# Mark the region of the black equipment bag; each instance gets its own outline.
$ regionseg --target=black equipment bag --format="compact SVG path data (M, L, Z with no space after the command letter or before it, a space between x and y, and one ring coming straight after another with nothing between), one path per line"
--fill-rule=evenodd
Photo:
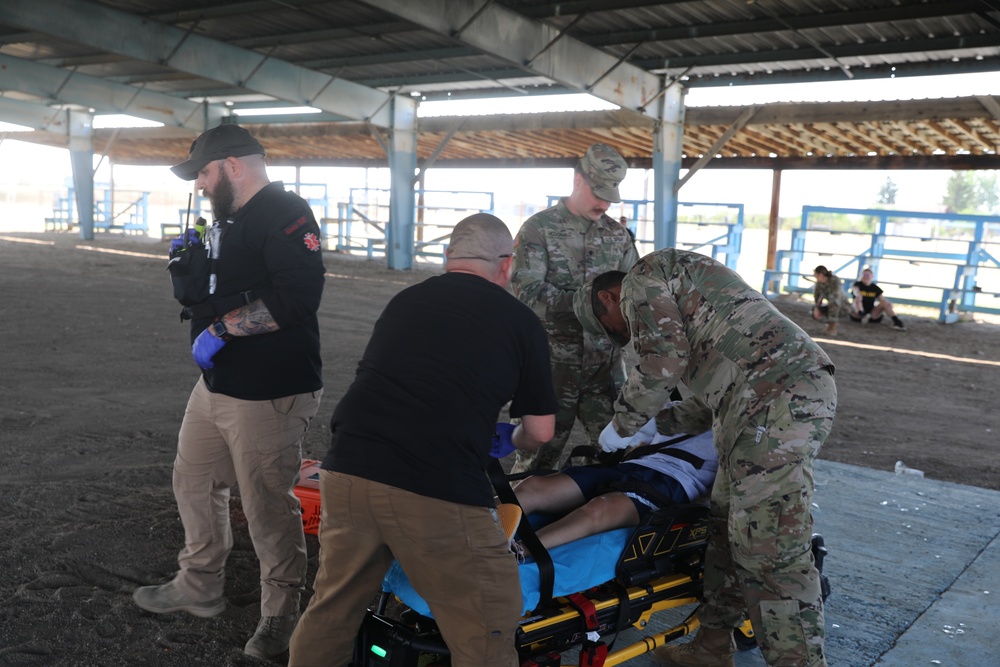
M194 230L185 229L183 236L183 243L170 252L167 268L170 273L174 298L184 306L192 306L206 302L210 297L210 275L212 271L208 248ZM200 217L195 227L204 229L206 222Z

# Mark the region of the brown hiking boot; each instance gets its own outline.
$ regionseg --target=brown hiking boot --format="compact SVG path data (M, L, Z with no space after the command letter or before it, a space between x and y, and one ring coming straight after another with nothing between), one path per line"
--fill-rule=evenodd
M657 663L666 667L734 667L733 654L736 648L733 638L733 632L731 628L719 629L712 629L702 626L692 641L684 644L662 646L653 650L652 657Z

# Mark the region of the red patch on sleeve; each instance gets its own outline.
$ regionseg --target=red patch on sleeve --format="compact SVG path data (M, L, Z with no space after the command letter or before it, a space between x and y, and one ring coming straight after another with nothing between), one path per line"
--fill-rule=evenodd
M286 235L291 235L297 230L303 226L307 222L307 218L303 216L298 219L292 223L283 230Z
M308 250L313 251L317 251L321 248L321 243L314 233L309 232L303 236L303 240Z

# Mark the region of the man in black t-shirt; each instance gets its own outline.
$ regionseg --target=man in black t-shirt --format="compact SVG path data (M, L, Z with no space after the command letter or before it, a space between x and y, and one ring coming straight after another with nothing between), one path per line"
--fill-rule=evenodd
M881 322L884 315L889 315L896 330L905 331L906 327L896 315L890 301L883 296L883 291L873 280L873 270L867 266L863 269L861 277L852 287L854 298L850 315L852 320L864 324Z
M449 648L452 667L518 667L514 638L522 603L516 562L494 508L493 490L485 471L499 412L510 401L509 416L522 418L511 439L517 449L534 450L553 437L557 404L551 376L546 335L535 313L505 290L511 275L513 240L505 224L490 214L475 214L456 224L447 250L445 273L403 290L390 301L377 322L351 387L338 404L331 421L331 445L321 471L322 519L319 533L321 558L314 595L291 640L290 667L345 665L351 661L354 641L366 609L393 559L397 559L416 589L428 603Z
M185 533L185 545L178 557L179 570L170 583L137 588L133 597L139 607L155 613L184 612L207 618L224 611L225 563L234 543L228 514L231 488L238 483L242 507L260 566L261 620L244 649L250 655L267 659L285 652L298 617L307 561L299 501L293 492L301 467L301 441L319 406L322 389L319 329L316 315L325 280L317 223L306 201L267 178L263 147L247 130L235 125L221 125L202 134L192 145L189 159L171 169L180 178L191 181L209 197L216 222L201 236L189 237L171 250L171 264L191 258L186 275L197 271L206 292L183 292L178 297L186 306L183 316L191 319L192 356L203 372L188 401L180 431L172 483Z

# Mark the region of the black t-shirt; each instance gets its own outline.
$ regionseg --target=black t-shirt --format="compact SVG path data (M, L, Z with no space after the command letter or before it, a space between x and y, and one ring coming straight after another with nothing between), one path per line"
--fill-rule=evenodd
M871 313L874 309L876 300L883 294L883 290L874 282L868 285L866 285L860 281L856 281L853 286L852 290L854 290L861 295L862 301L862 313Z
M357 371L356 378L335 409L331 422L331 446L322 465L326 469L361 477L430 497L466 505L491 506L494 492L484 471L498 414L509 400L511 417L554 414L557 410L545 332L535 314L504 289L476 275L453 272L431 278L396 294L381 314Z
M207 386L211 391L244 400L268 400L319 390L323 385L317 312L324 284L324 271L319 228L307 203L300 197L284 190L282 182L274 182L267 185L239 209L231 221L224 222L217 269L216 297L224 297L252 290L266 290L262 299L280 328L272 333L233 337L213 358L214 368L203 371ZM192 319L191 330L192 341L213 321L213 317Z

